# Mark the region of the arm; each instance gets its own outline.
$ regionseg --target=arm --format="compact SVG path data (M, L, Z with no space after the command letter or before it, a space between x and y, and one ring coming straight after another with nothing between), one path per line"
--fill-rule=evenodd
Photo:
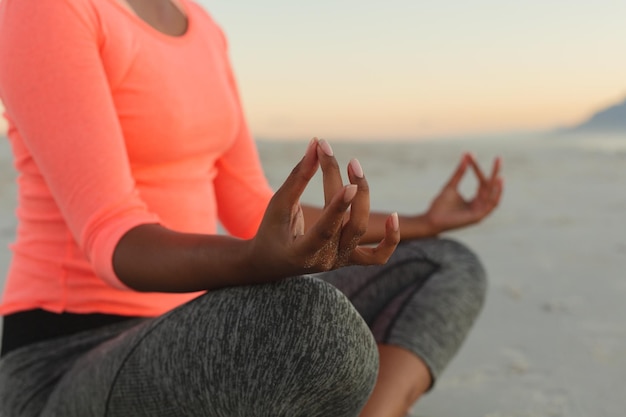
M97 275L112 285L122 289L126 286L115 276L111 261L114 248L122 234L137 225L158 222L158 217L148 211L145 204L139 197L129 166L124 140L99 52L101 37L98 30L98 19L89 2L70 0L41 0L36 3L10 0L0 2L2 21L0 25L0 91L7 113L36 166L34 173L50 192L73 237L91 263Z
M257 233L253 239L244 240L223 236L195 235L173 232L156 225L144 225L131 230L122 238L115 251L114 265L120 279L135 289L149 291L190 291L217 288L226 286L262 283L300 274L324 271L352 264L383 264L390 257L399 241L397 218L392 215L384 223L385 231L381 242L374 248L358 246L366 225L369 213L369 194L366 179L350 175L351 185L343 186L334 157L324 153L317 141L312 141L303 159L294 169L283 185L273 196ZM317 169L318 163L322 166L326 207L319 211L316 221L305 232L305 222L299 200L302 193ZM345 213L351 208L350 214Z
M223 43L223 50L229 85L237 105L239 128L232 145L217 161L218 173L214 181L215 191L219 218L222 224L229 233L235 236L246 238L252 237L257 230L269 201L274 193L268 183L264 174L256 147L249 130L244 113L239 91L228 54L228 46L225 35L221 32Z

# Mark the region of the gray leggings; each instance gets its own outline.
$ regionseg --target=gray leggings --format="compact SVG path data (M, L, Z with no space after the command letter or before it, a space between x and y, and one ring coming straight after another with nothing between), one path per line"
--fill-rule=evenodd
M357 417L375 384L378 365L376 342L397 345L419 355L436 378L457 351L481 308L486 290L485 274L476 257L462 245L450 240L430 239L401 245L387 265L379 267L352 267L313 276L291 278L274 284L228 288L210 292L157 318L135 320L30 345L11 352L0 361L0 417L196 417Z

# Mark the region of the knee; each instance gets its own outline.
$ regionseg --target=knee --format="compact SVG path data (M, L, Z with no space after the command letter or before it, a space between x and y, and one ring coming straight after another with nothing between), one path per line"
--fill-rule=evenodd
M294 351L307 363L303 370L310 371L319 376L323 375L324 383L329 391L360 392L367 397L374 386L378 370L378 352L376 343L368 326L345 295L329 283L318 279L307 277L296 277L283 283L286 289L281 298L288 306L284 316L284 332L292 344Z
M242 398L234 394L242 388L253 386L255 409L264 415L289 416L355 416L366 401L374 387L378 370L378 353L376 344L368 327L347 298L333 286L321 280L309 277L295 277L274 284L230 289L225 292L235 297L241 308L228 314L229 327L223 329L221 343L212 343L209 349L221 349L216 356L224 358L221 363L228 378L220 384L228 393L243 414L248 403L247 393L241 392Z
M450 286L452 286L465 296L472 296L480 309L483 305L485 300L488 287L487 275L484 267L480 259L473 251L463 244L455 240L447 239L439 239L439 244L441 248L441 267L444 272Z
M287 377L276 376L293 396L288 402L304 404L309 402L305 416L351 416L364 405L375 385L379 363L377 346L369 328L348 299L333 286L321 280L308 277L297 277L281 283L283 289L280 298L287 306L281 327L287 343L291 345L280 357L281 362L290 357L295 359ZM313 398L316 404L309 404Z
M446 238L436 239L418 240L407 244L410 252L414 253L417 264L421 265L424 261L432 266L432 270L428 273L435 274L439 286L446 287L454 293L467 297L471 297L477 306L482 307L486 296L488 285L486 272L480 259L473 251L463 244L455 240Z
M468 276L468 279L474 281L482 286L486 285L486 273L482 262L476 253L474 252L468 247L458 241L445 238L447 239L440 239L442 247L442 258L447 267L456 268L463 270L463 273Z

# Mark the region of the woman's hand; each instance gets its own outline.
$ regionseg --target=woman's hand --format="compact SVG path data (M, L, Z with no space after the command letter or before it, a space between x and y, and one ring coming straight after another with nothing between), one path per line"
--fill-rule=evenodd
M331 270L348 265L384 264L394 251L400 239L397 213L386 218L384 237L375 248L359 246L359 242L366 231L369 219L369 188L358 160L352 160L347 168L350 185L344 186L337 162L328 143L322 140L313 139L307 149L306 154L271 200L256 236L250 242L248 255L251 272L258 276L260 282L268 281L294 275ZM322 169L325 205L317 221L305 229L303 214L299 199L320 164Z
M474 157L470 154L464 154L456 170L441 191L434 199L425 215L426 220L432 229L433 235L444 231L462 227L480 222L496 208L501 198L503 187L503 178L499 175L501 168L501 158L495 158L490 176L486 177ZM459 186L469 167L474 172L478 183L476 193L473 198L466 200L459 191Z

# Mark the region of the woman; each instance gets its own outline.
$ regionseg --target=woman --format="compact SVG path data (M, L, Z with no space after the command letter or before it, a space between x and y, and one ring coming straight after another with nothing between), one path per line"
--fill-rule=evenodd
M205 11L189 0L37 0L3 0L0 4L0 95L5 105L19 183L18 229L13 258L0 310L4 317L3 357L0 363L0 416L338 416L402 416L420 395L429 389L462 342L482 304L485 288L484 273L475 255L453 241L433 239L439 232L479 222L497 206L502 189L498 160L487 178L470 155L465 155L446 186L423 215L403 216L369 212L368 182L357 159L348 164L349 184L345 186L329 143L314 138L299 163L276 194L269 189L245 123L221 31ZM324 209L299 205L299 197L319 166L324 175ZM467 203L456 188L469 168L479 177L478 194ZM231 236L215 235L218 218Z

